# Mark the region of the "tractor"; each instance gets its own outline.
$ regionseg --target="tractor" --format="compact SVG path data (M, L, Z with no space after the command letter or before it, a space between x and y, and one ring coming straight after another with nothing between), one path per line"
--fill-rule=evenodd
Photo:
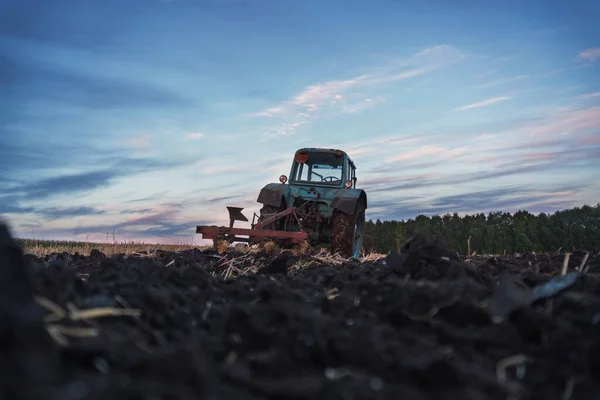
M364 190L356 188L356 167L346 152L337 149L317 148L302 148L295 152L289 176L281 175L278 183L270 183L261 189L256 202L263 204L258 215L254 214L250 229L233 228L234 221L248 221L239 207L227 207L230 215L230 227L197 226L196 232L208 239L257 243L271 240L282 245L298 243L305 240L312 245L329 244L333 253L338 253L345 257L359 258L361 252L363 229L367 204L367 196ZM249 236L243 239L237 235Z

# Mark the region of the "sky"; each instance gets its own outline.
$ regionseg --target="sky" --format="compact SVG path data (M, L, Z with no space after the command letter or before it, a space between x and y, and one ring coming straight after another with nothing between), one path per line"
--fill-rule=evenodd
M357 165L358 186L368 193L367 219L398 220L437 214L527 210L536 214L600 202L600 2L588 0L569 1L375 0L0 0L0 218L8 221L17 237L65 240L107 240L132 240L153 243L203 243L194 230L197 224L228 225L227 205L243 207L248 219L261 208L256 201L260 188L289 172L294 152L301 147L332 147L347 151Z

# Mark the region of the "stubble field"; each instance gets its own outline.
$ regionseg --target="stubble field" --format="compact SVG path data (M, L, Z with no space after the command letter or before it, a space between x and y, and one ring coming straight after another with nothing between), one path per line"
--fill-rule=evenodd
M211 249L153 249L125 254L106 254L96 249L84 255L70 253L25 255L3 227L0 242L2 325L2 398L61 399L526 399L600 399L600 258L593 253L556 254L486 257L466 261L424 237L416 237L404 244L401 253L352 261L326 255L255 251L218 253Z

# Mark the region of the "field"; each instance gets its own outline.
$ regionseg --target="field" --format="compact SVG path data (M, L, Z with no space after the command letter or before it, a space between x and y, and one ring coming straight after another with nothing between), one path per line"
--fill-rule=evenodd
M158 244L152 244L136 241L109 241L102 243L97 243L84 241L80 242L66 241L35 240L31 239L21 239L16 241L23 249L25 253L43 257L49 255L67 252L72 254L76 253L79 255L89 255L92 250L98 250L109 256L117 254L129 254L143 251L152 252L159 250L178 251L203 247L185 243L172 245Z
M420 235L405 243L400 254L374 255L359 261L346 260L323 253L312 254L272 251L218 252L212 249L124 249L110 252L90 249L85 252L23 254L4 229L0 234L1 245L2 363L4 398L59 399L351 399L600 399L600 257L582 252L479 257L467 261Z

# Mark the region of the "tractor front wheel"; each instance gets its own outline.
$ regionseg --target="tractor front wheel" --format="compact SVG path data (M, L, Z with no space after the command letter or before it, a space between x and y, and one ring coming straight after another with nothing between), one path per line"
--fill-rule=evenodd
M331 249L332 253L339 253L344 257L359 259L362 246L362 233L365 220L365 208L363 202L359 202L357 205L353 214L349 215L339 210L335 210L332 219L332 236Z

